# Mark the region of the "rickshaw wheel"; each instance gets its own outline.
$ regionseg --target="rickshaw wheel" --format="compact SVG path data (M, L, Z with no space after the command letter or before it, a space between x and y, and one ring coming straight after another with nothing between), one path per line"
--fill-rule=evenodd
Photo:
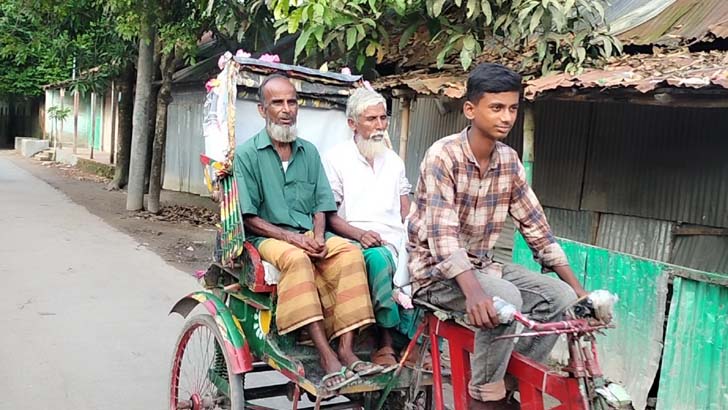
M170 410L244 410L245 405L244 394L244 376L239 374L233 374L230 364L230 359L223 347L223 339L212 315L202 314L189 319L183 328L174 349L170 382Z

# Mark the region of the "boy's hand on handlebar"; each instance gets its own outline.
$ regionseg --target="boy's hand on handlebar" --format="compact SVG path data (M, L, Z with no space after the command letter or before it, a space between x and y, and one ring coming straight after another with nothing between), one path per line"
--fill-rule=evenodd
M456 277L456 281L465 295L466 309L467 317L470 324L482 328L494 328L500 324L496 310L493 304L492 298L486 295L483 290L472 271L466 271Z

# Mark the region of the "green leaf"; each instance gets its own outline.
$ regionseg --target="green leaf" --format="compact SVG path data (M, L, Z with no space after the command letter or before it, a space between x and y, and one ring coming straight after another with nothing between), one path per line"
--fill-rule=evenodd
M470 51L474 50L476 43L476 42L472 34L469 34L463 38L463 49L469 50Z
M358 71L361 71L366 61L366 57L365 56L360 54L361 55L358 55L356 63L356 67Z
M537 50L538 60L540 61L544 59L548 46L548 42L544 39L540 39L537 43Z
M376 28L376 23L370 18L365 18L361 20L361 22L369 25L374 28Z
M552 5L548 7L551 14L552 20L554 23L557 31L562 31L565 27L567 23L566 17L562 11L557 7Z
M563 7L564 13L564 14L569 15L571 10L573 9L575 2L575 0L566 0Z
M432 16L434 17L438 17L442 13L442 9L445 2L445 0L431 0L432 2Z
M578 60L577 58L577 60L579 65L581 65L584 61L586 57L586 49L583 47L578 47L576 48Z
M419 26L419 23L415 23L407 27L400 38L398 48L402 49L409 43L410 39Z
M469 19L473 18L473 16L477 16L479 13L480 4L478 0L468 0L467 3L467 8L466 17Z
M325 11L325 9L323 5L319 3L315 3L313 6L313 20L318 24L324 23L322 22Z
M346 42L347 50L351 50L354 46L356 42L357 34L357 29L353 27L349 27L346 31Z
M298 30L302 15L302 11L301 9L297 9L292 13L291 14L288 20L288 34L292 34L298 31Z
M311 28L315 26L311 26L304 30L298 38L296 42L294 53L294 61L299 56L306 46L311 35L313 30Z
M605 36L602 36L602 40L604 48L603 49L604 52L603 55L606 59L607 58L612 55L612 43L611 39Z
M493 28L493 31L495 31L502 26L505 22L508 16L507 14L502 14L495 20Z
M465 48L463 48L460 53L460 58L463 69L467 70L470 66L472 63L472 51Z
M368 3L371 10L376 14L378 13L376 6L376 0L368 0Z
M356 27L357 33L357 41L362 41L365 37L366 39L366 32L363 25L362 24L358 24L354 27Z
M437 68L441 68L444 64L444 59L448 56L454 45L454 42L449 42L438 54L436 59L437 67Z
M372 42L370 42L366 48L365 53L368 57L374 56L377 50L377 46L376 43Z
M541 21L541 18L544 12L544 9L539 7L532 16L529 27L529 33L533 34L535 30L539 25Z
M489 0L482 0L481 3L481 7L482 11L486 18L486 25L490 25L490 24L493 20L493 15L491 7Z

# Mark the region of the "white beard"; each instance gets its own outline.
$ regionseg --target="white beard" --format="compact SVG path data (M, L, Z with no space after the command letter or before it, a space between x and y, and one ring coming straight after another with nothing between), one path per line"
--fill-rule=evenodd
M271 139L283 143L289 143L295 141L297 138L297 129L295 123L289 126L287 126L276 124L270 121L266 120L266 130Z
M387 148L386 142L388 138L388 131L383 131L385 132L372 134L369 139L365 139L359 136L356 139L356 144L359 151L367 160L372 160L376 157L384 152Z

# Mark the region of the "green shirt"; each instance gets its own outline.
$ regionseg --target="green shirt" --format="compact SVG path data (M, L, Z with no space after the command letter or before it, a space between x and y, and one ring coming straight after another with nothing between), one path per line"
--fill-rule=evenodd
M284 173L282 162L264 128L257 134L236 148L233 166L234 177L238 180L240 205L243 215L256 215L270 223L287 230L299 232L313 230L313 214L319 212L337 211L336 204L317 149L312 143L298 138L292 144L288 167ZM249 235L245 238L257 246L265 238Z

